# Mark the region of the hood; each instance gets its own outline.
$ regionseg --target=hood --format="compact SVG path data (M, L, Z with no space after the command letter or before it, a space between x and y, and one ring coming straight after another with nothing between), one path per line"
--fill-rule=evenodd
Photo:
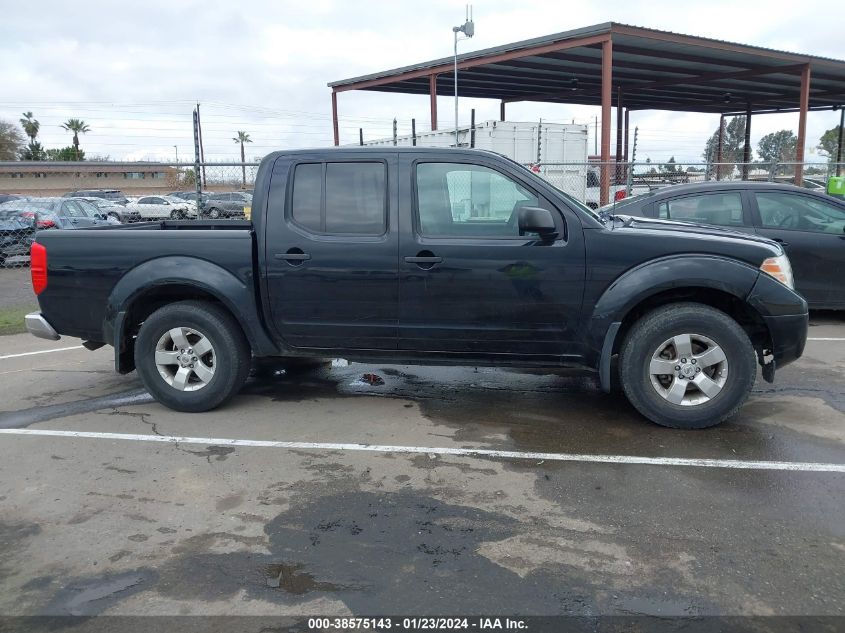
M614 215L611 228L615 230L625 230L642 231L669 237L674 234L680 237L719 242L738 242L757 244L772 251L773 255L783 254L783 249L777 242L758 235L735 230L729 228L697 223L622 215Z

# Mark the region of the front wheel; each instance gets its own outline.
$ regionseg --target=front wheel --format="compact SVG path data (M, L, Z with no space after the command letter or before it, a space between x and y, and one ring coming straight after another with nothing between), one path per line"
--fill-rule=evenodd
M198 412L210 410L225 402L239 391L248 376L251 358L249 345L237 322L230 313L215 304L199 301L182 301L165 306L154 312L141 326L135 344L135 363L144 385L157 401L172 409L188 412Z
M216 208L211 208L208 213L208 217L211 219L219 219L221 216L221 212L220 210Z
M173 210L170 215L170 218L174 220L184 219L184 212L182 211L177 210Z
M620 353L619 368L622 387L630 403L647 418L660 425L674 428L697 429L715 425L735 414L749 396L756 377L756 359L753 347L745 331L728 314L702 304L678 303L656 309L635 323L625 338Z

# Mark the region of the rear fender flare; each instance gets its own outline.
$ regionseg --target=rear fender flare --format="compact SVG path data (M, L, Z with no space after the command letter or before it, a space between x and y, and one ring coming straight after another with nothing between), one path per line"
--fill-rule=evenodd
M196 288L214 297L230 311L242 327L255 355L259 356L279 354L278 348L267 335L256 301L254 286L239 279L227 270L209 261L191 257L171 256L149 260L127 272L114 287L108 299L105 320L103 326L104 340L114 343L116 357L125 348L126 324L126 315L137 300L142 300L145 293L169 286L187 286Z

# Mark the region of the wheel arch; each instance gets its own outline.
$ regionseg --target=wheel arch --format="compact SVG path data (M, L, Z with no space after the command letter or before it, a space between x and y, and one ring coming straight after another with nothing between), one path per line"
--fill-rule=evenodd
M590 320L589 330L594 364L598 364L600 381L603 390L610 391L612 357L617 354L627 334L638 319L655 308L672 303L691 302L704 304L724 312L736 320L749 336L761 362L764 354L772 345L771 334L763 316L747 299L759 275L759 271L748 264L727 258L708 256L679 256L649 262L625 273L608 288L596 304Z
M103 329L105 341L113 342L115 350L115 365L118 372L127 373L134 369L134 340L139 327L148 316L164 305L185 300L199 300L220 305L236 319L254 354L261 356L279 354L278 348L268 336L260 310L256 303L256 289L214 263L189 257L169 257L151 260L137 267L122 277L109 296Z

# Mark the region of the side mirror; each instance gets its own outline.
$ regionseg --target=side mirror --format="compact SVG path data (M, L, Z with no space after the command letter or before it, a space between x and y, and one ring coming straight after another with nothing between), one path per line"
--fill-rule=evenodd
M550 241L556 239L558 234L554 219L550 211L546 209L534 207L522 207L518 213L518 226L520 235L524 235L527 233L538 233L543 241Z

